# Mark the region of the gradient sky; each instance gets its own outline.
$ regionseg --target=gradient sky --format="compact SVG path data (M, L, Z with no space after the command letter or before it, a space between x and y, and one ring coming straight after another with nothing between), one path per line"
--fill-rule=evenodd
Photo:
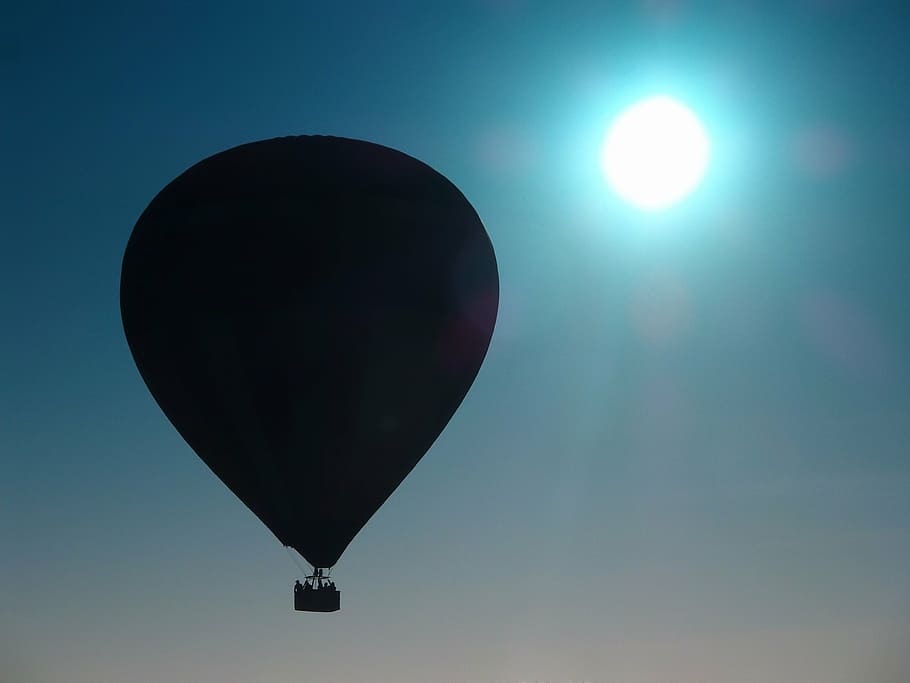
M291 681L598 681L614 683L907 683L910 634L910 233L910 21L897 2L551 2L476 0L472 2L52 3L38 1L6 6L0 25L0 322L0 680L12 683L113 683ZM223 149L258 139L306 132L374 140L418 157L449 177L475 205L497 249L502 291L499 322L486 363L460 411L418 467L354 541L336 568L343 609L333 616L292 612L290 587L298 571L279 543L185 445L151 399L132 362L119 321L118 290L121 255L135 220L158 190L192 163ZM638 97L658 92L676 95L700 114L715 144L712 165L700 190L682 205L657 217L624 207L605 189L598 166L599 145L610 119Z

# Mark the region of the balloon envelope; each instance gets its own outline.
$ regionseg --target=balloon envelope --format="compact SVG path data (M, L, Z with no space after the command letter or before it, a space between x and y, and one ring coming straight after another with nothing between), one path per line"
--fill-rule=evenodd
M162 190L139 218L125 251L121 277L121 312L125 333L136 364L155 400L195 452L285 545L295 548L314 566L331 567L357 533L428 450L460 404L478 372L491 339L498 303L498 272L491 243L475 211L455 186L428 166L400 152L364 141L303 135L251 143L222 152L191 167Z

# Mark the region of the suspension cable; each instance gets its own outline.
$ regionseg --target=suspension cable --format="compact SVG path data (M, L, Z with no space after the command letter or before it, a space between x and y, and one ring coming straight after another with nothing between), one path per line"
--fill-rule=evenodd
M297 566L300 570L305 579L308 575L307 572L304 568L300 563L292 552L289 546L283 546L292 560Z

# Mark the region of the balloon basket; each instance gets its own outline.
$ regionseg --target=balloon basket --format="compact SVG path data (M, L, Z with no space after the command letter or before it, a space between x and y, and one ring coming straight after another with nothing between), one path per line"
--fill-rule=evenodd
M340 610L340 592L333 584L329 584L316 577L307 577L304 584L296 583L294 590L294 607L295 611L318 612L334 612Z

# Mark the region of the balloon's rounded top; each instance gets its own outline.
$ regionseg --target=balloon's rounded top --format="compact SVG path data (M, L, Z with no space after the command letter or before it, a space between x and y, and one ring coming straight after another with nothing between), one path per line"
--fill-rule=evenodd
M355 192L359 190L388 191L398 194L417 193L436 198L457 196L466 202L460 192L443 176L424 163L397 150L374 143L346 138L318 135L284 137L244 144L213 155L193 165L160 192L148 208L188 201L195 203L224 197L227 192L235 198L266 196L270 198L315 194L318 190Z
M498 275L492 245L474 209L452 183L424 163L395 150L368 142L333 137L301 136L244 144L198 162L165 187L142 214L126 247L121 278L121 311L127 339L138 367L155 399L187 442L232 491L286 544L297 549L314 566L332 567L349 542L425 453L460 404L481 365L491 338L498 304Z

